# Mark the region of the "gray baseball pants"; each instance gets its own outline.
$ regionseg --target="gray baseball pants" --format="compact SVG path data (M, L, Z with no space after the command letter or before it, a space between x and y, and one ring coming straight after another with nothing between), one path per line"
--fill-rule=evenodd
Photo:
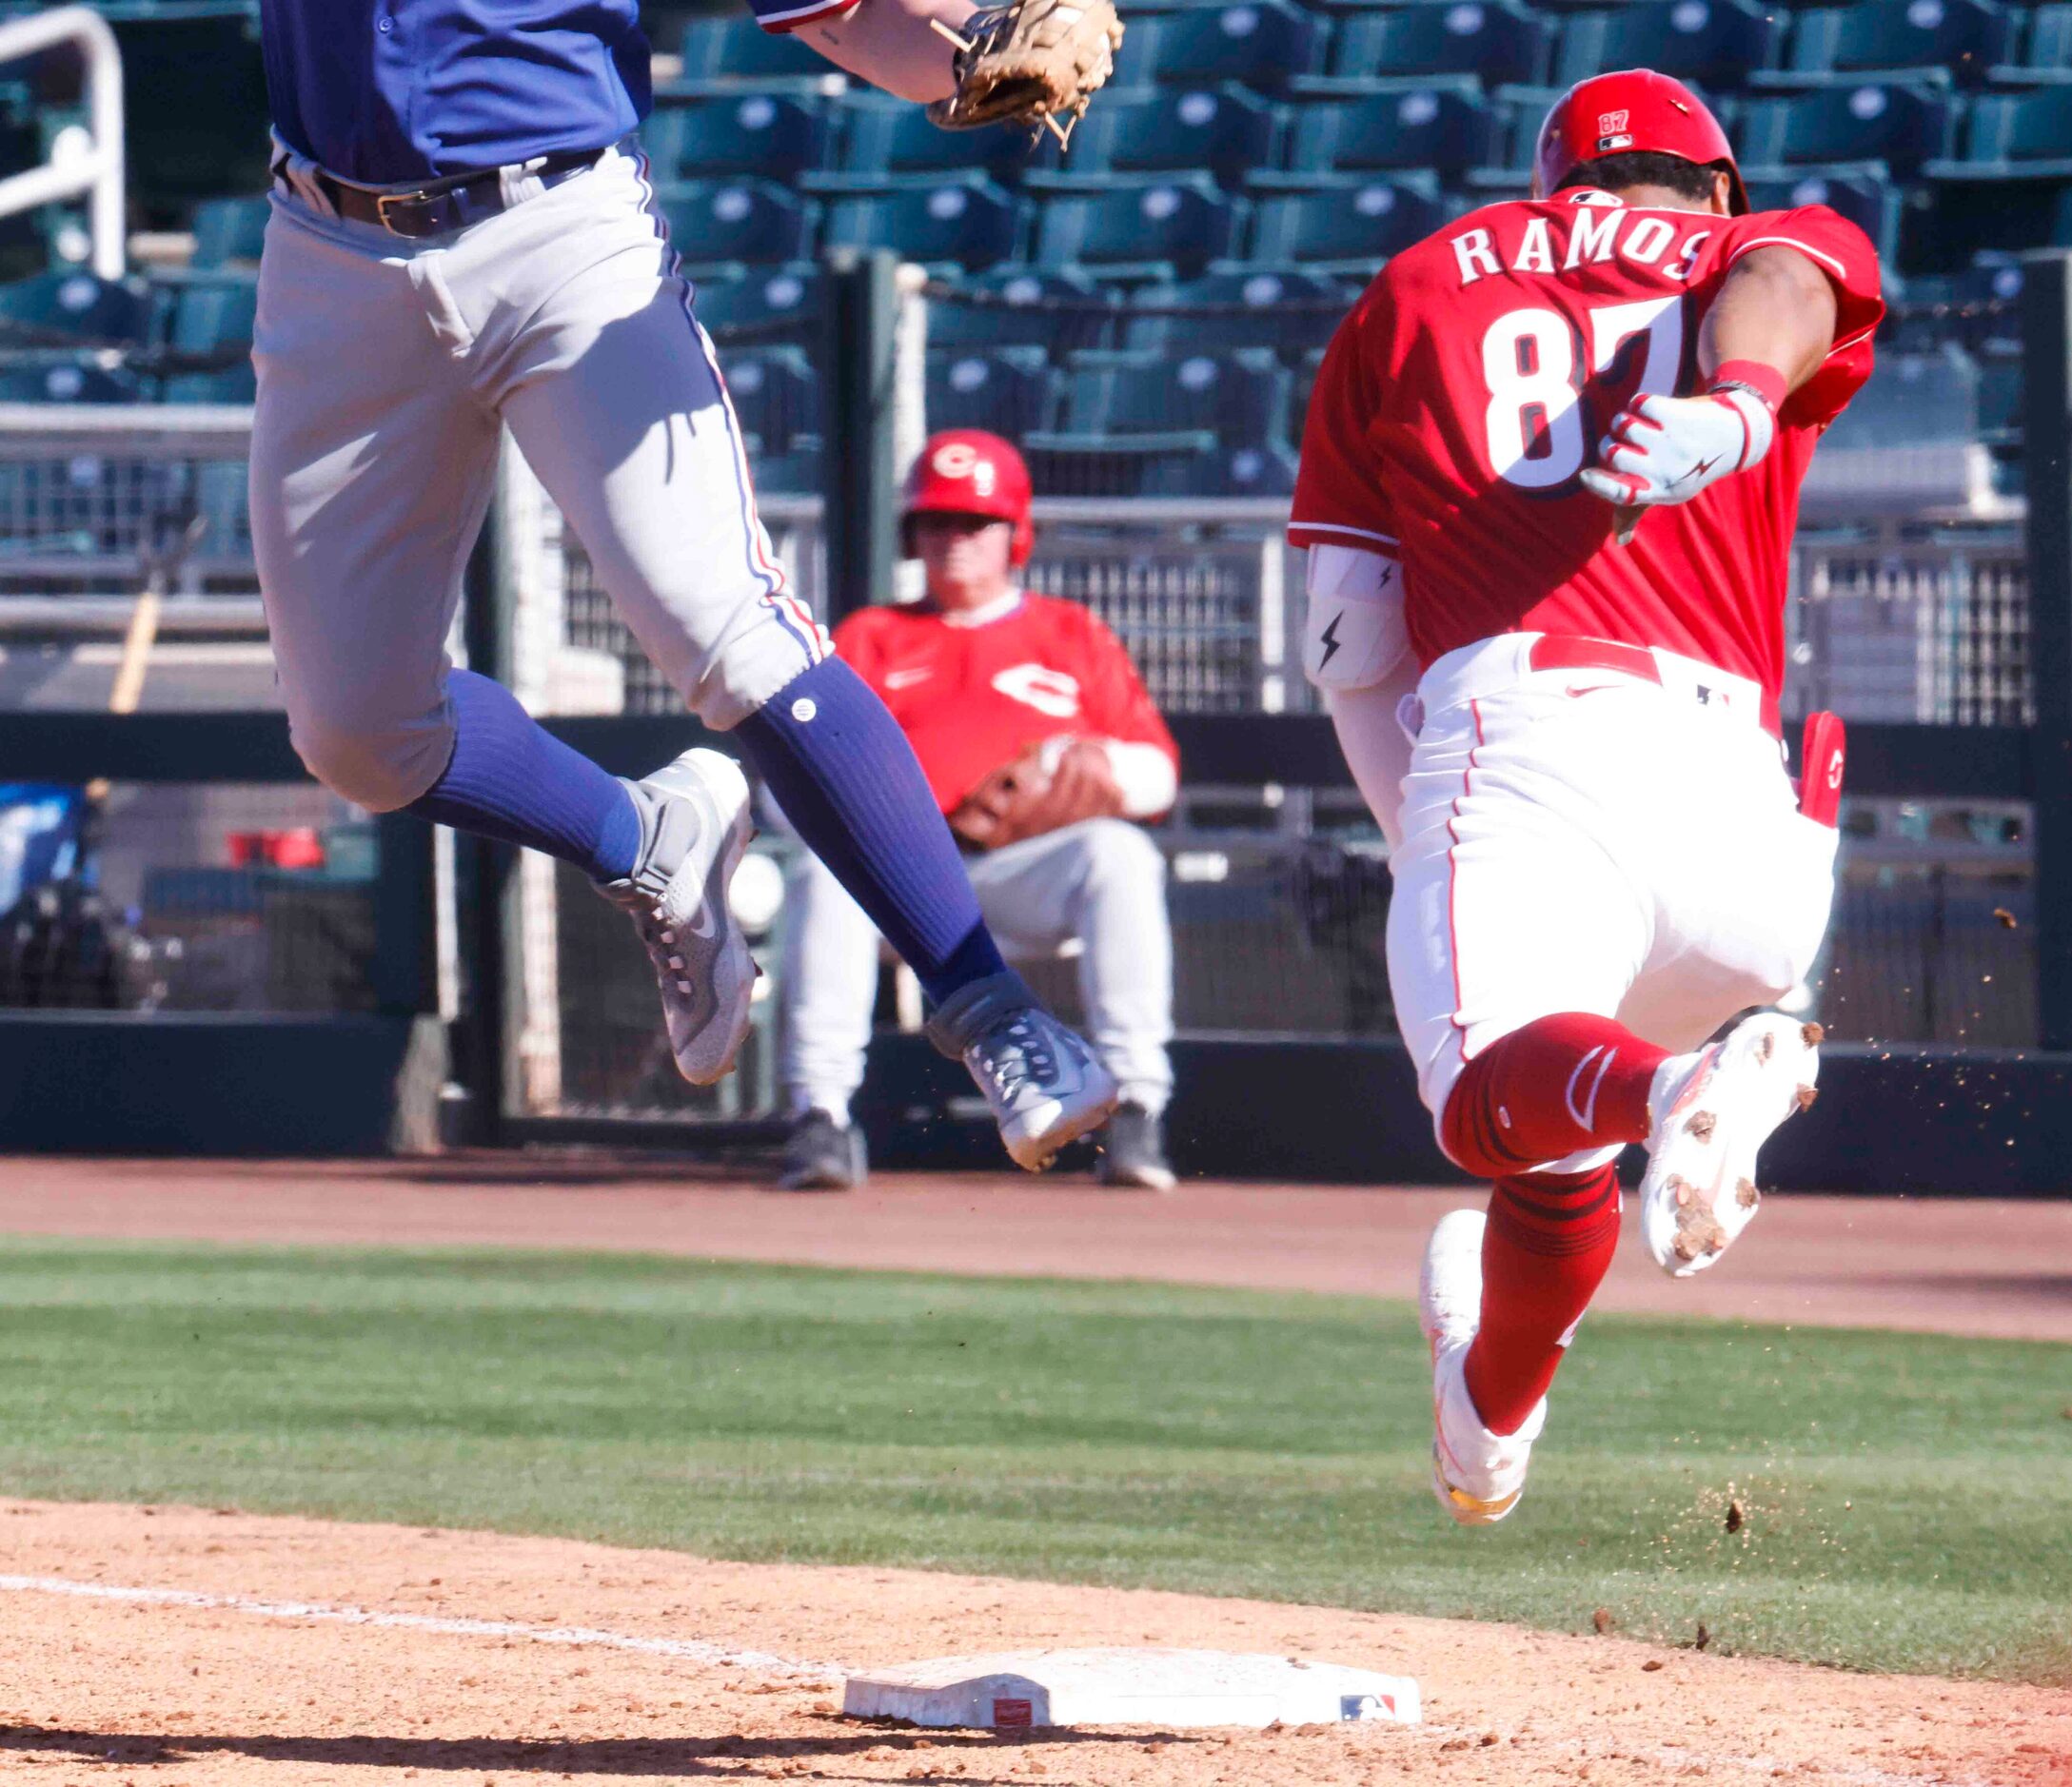
M250 463L253 542L292 740L311 773L345 797L376 812L408 805L442 775L453 749L445 646L465 560L492 491L503 425L587 549L600 579L648 655L707 725L729 729L828 652L824 637L791 591L757 515L740 433L638 156L614 148L593 167L544 190L535 179L506 177L511 207L453 235L418 244L336 216L306 163L288 157L275 189L261 266L253 356L259 381Z
M1171 1093L1172 947L1161 854L1144 830L1122 819L1093 819L966 859L983 917L1009 961L1052 958L1069 940L1082 943L1077 964L1088 1037L1121 1087L1123 1100L1161 1111ZM779 1078L791 1110L819 1108L842 1119L862 1078L878 979L878 937L869 918L817 858L800 851L788 873L780 983Z

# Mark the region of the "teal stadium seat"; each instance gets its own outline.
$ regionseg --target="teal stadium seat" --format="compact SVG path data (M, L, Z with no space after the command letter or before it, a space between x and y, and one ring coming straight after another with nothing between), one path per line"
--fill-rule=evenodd
M1055 147L1047 134L1036 145L1027 130L998 127L968 131L946 131L928 119L923 109L908 102L874 92L857 92L835 102L836 148L830 169L807 183L819 191L882 189L893 185L929 180L939 175L982 172L1001 186L1016 186L1028 168L1056 166Z
M191 223L195 241L193 264L197 268L220 268L241 264L256 265L260 258L271 204L265 196L209 199L195 206Z
M1977 439L1981 425L1979 367L1964 350L1952 343L1931 353L1881 355L1872 378L1824 439L1824 448L1888 447Z
M1021 226L1021 210L1015 197L979 174L877 196L831 198L826 239L831 245L895 248L905 258L930 265L977 268L991 265L1015 255Z
M182 354L204 355L239 350L227 364L169 374L162 383L166 401L184 403L249 403L255 400L255 377L248 356L256 312L256 281L234 278L193 280L174 289L167 345Z
M21 344L30 337L67 337L81 341L142 344L151 335L152 304L148 292L133 282L106 282L84 270L74 269L49 273L0 286L0 344Z
M767 180L745 179L730 181L692 182L661 190L658 197L670 230L673 245L686 266L729 263L762 264L795 262L810 252L813 216L810 206L786 187Z
M1448 82L1393 81L1371 84L1354 96L1306 99L1293 108L1289 167L1298 173L1312 174L1353 170L1431 169L1446 177L1486 167L1497 157L1500 119L1470 81L1457 78Z
M823 84L831 77L841 78L840 70L797 35L764 30L744 10L694 18L687 21L676 47L682 62L682 84L689 88L722 86L768 88L782 82Z
M1289 376L1268 350L1245 350L1226 355L1190 355L1176 361L1162 352L1075 355L1064 383L1063 425L1057 431L1035 431L1024 438L1038 489L1058 493L1190 494L1208 487L1227 488L1213 473L1229 454L1284 444Z
M1253 258L1258 262L1312 264L1312 270L1368 278L1391 256L1414 244L1447 221L1449 207L1421 184L1374 176L1339 176L1316 181L1302 188L1259 199L1253 234Z
M1769 175L1759 174L1747 183L1752 206L1757 209L1786 209L1808 205L1826 205L1865 230L1887 265L1898 250L1904 193L1876 163L1777 170Z
M970 294L967 302L953 293L929 300L927 329L930 347L1035 346L1053 354L1116 344L1111 337L1122 313L1115 293L1103 288L1089 275L1075 268L1046 268L1010 264L955 281L956 293Z
M1965 130L1964 155L1959 160L1933 166L1931 174L1964 180L2072 180L2072 85L2052 85L2019 93L1981 95L1972 102Z
M711 96L659 105L642 128L641 138L657 185L730 175L754 176L789 181L800 173L821 167L828 151L830 133L826 102L815 96L794 97L780 93L759 91Z
M1490 83L1539 83L1548 81L1555 33L1549 19L1511 0L1424 0L1411 5L1391 0L1368 9L1337 0L1345 13L1337 23L1329 56L1332 76L1357 78L1464 74Z
M1357 284L1296 266L1258 267L1214 273L1191 281L1144 288L1135 294L1126 333L1127 347L1171 355L1188 352L1221 352L1240 348L1266 348L1284 358L1299 357L1326 344L1360 293Z
M257 285L249 278L194 279L174 289L168 345L186 353L204 353L228 346L250 344L256 314Z
M2025 271L2019 258L1989 252L1951 278L1948 294L1949 302L1961 310L1953 330L1950 320L1939 319L1945 337L1953 333L1977 354L2012 350L2018 352L2022 344L2021 297L2025 284Z
M819 384L805 351L794 346L736 348L720 356L722 373L752 458L788 455L799 449L818 449L819 427Z
M1198 87L1235 82L1268 90L1279 90L1294 76L1321 70L1328 21L1281 0L1236 0L1236 4L1189 6L1131 20L1118 66L1118 78Z
M247 363L211 371L170 374L160 382L161 400L172 403L251 404L255 398L255 378L251 366Z
M1788 15L1781 8L1756 5L1750 0L1633 0L1628 4L1579 12L1564 20L1554 84L1565 87L1607 69L1647 66L1714 92L1740 88L1751 73L1775 68L1782 52Z
M1979 420L1983 439L1992 445L2014 445L2023 436L2024 391L2022 349L2019 341L1991 344L1976 356L1979 369Z
M1218 446L1192 454L1161 456L1146 467L1139 494L1149 497L1205 499L1225 498L1286 498L1293 493L1297 465L1296 450L1282 442L1269 442L1230 447Z
M1094 193L1053 196L1042 203L1038 215L1036 260L1047 266L1077 265L1108 269L1115 278L1126 266L1147 280L1205 271L1209 262L1233 252L1247 210L1245 204L1223 193L1207 174L1198 172L1148 180L1119 180L1110 188Z
M66 362L47 364L22 365L0 369L0 403L132 403L144 401L145 393L140 382L127 371Z
M969 427L987 429L1014 440L1049 425L1055 405L1053 375L1043 348L1035 346L982 347L962 347L931 352L926 370L926 403L930 428Z
M1904 176L1950 152L1955 111L1946 94L1903 83L1864 82L1822 88L1790 97L1767 97L1748 100L1740 112L1739 151L1744 167L1762 167L1791 164L1881 161Z
M1075 355L1065 374L1065 425L1073 431L1115 435L1153 435L1174 430L1202 430L1233 442L1257 442L1280 436L1285 424L1291 376L1271 349L1246 348L1218 353L1187 353L1176 359L1162 351L1130 350Z
M1862 0L1858 5L1800 10L1793 29L1785 77L1848 81L1871 72L1907 71L1911 76L1983 85L1991 68L2005 62L2013 45L2012 19L2005 9L1987 0Z
M817 321L820 302L819 268L809 263L799 265L757 270L737 277L701 280L697 285L693 307L701 323L718 338L735 327L764 329L794 323L802 330Z
M1990 70L1994 81L2012 82L2057 77L2072 72L2072 4L2058 3L2036 6L2029 14L2017 54L2011 63Z
M1213 88L1142 89L1105 95L1076 129L1061 178L1207 169L1227 185L1237 185L1250 170L1271 165L1275 147L1277 114L1272 106L1234 83ZM1040 185L1057 185L1060 176L1045 176Z

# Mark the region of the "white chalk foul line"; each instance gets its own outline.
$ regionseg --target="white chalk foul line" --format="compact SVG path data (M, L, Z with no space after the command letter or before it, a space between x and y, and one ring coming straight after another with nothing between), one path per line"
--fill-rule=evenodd
M33 1593L134 1603L168 1605L234 1612L267 1619L411 1630L443 1635L515 1639L550 1645L601 1648L661 1657L719 1668L738 1668L773 1676L821 1679L843 1675L841 1666L794 1659L758 1651L735 1649L703 1640L651 1638L593 1628L552 1626L383 1611L336 1604L266 1600L172 1589L98 1583L54 1578L0 1576L0 1592Z

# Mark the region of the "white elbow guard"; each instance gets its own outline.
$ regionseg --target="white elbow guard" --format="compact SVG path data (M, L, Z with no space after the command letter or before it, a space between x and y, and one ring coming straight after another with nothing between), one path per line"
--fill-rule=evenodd
M1304 674L1320 690L1346 690L1371 687L1384 681L1409 649L1401 564L1375 552L1340 545L1319 545L1309 548L1307 579L1308 610L1304 647Z

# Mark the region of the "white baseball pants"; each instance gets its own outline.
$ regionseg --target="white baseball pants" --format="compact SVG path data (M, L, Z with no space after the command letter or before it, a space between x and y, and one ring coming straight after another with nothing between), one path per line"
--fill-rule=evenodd
M1508 635L1445 655L1428 669L1404 715L1416 742L1404 786L1403 846L1395 854L1387 954L1398 1021L1435 1123L1466 1061L1532 1019L1573 1011L1615 1017L1647 1041L1677 1052L1692 1049L1739 1010L1778 1000L1809 972L1827 922L1837 832L1801 815L1777 740L1762 728L1754 686L1665 651L1654 653L1661 684L1602 669L1530 670L1531 635ZM1615 1147L1547 1165L1556 1170L1582 1171L1617 1155Z
M250 467L253 540L282 690L297 749L315 776L348 798L378 812L409 804L441 776L452 752L444 648L466 558L490 497L503 423L583 542L604 587L652 659L708 725L729 728L827 653L823 636L791 592L757 514L740 431L638 156L613 149L590 169L530 196L466 230L422 245L335 216L306 162L291 161L273 197L261 267L254 341L258 388Z
M1077 960L1088 1038L1121 1087L1122 1098L1156 1112L1168 1103L1173 1078L1166 1048L1172 1034L1172 947L1161 853L1143 829L1121 819L1100 817L965 859L983 917L1009 961L1048 958L1075 938L1084 945ZM779 1078L792 1112L816 1107L842 1119L862 1078L878 979L878 936L869 918L816 856L800 851L789 870L780 984Z

